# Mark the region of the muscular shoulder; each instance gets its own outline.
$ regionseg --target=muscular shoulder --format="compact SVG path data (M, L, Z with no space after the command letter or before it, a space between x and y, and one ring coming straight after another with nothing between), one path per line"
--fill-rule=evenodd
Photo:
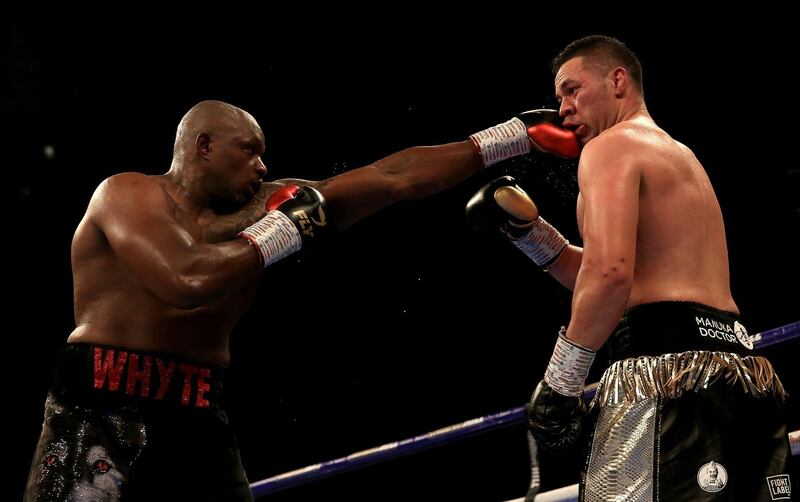
M162 183L158 181L159 177L147 175L136 172L125 172L117 174L105 179L98 187L105 190L112 190L121 194L128 192L143 193L159 191L164 194Z
M647 150L647 140L644 135L634 129L617 127L604 132L587 143L581 153L578 172L579 180L598 175L614 173L619 174L628 173L639 168L641 159Z
M128 208L135 209L172 210L174 203L157 177L134 172L127 172L111 176L99 184L92 197L89 207L89 212L95 215L100 215Z
M648 136L650 132L637 127L625 127L617 126L607 130L587 143L582 152L581 158L587 157L591 159L598 158L626 156L637 153L640 149L648 144L649 140Z

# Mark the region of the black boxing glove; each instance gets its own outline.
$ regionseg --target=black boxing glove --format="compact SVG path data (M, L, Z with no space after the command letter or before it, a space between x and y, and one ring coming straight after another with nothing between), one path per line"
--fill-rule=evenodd
M510 120L469 136L481 156L485 167L489 166L512 157L529 153L533 145L539 151L551 153L560 157L569 158L574 158L578 156L580 151L580 144L573 131L562 127L562 120L557 111L550 109L538 109L524 112Z
M477 191L466 205L466 218L474 230L481 232L498 231L510 239L514 245L520 249L539 266L546 267L555 262L568 245L567 239L551 225L539 216L537 207L527 194L518 186L511 176L503 176L490 182Z
M546 451L556 454L564 454L569 452L580 443L583 421L586 415L586 409L583 399L585 381L596 352L568 340L563 329L559 336L544 378L537 386L529 402L525 408L529 431L536 441L537 445Z
M261 219L238 234L242 238L247 239L258 252L260 263L265 267L295 252L317 240L325 234L327 229L326 212L326 202L322 194L314 188L309 186L301 187L290 185L277 190L266 202L267 214Z

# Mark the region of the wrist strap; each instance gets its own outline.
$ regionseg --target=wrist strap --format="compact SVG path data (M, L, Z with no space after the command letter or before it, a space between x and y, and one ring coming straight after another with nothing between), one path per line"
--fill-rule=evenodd
M247 239L259 253L261 264L265 267L301 249L302 245L302 238L294 223L281 211L274 210L268 212L265 216L238 234L239 237Z
M527 234L519 239L512 241L515 246L517 247L539 266L546 267L552 264L562 253L569 243L567 239L556 229L542 218L540 216L534 223Z
M544 379L556 392L566 396L580 396L583 392L587 376L596 352L581 346L567 339L565 335L566 330L562 328L546 371Z
M525 125L518 117L471 135L470 138L477 147L482 158L484 167L487 167L512 157L529 153L531 149L531 143L528 137Z

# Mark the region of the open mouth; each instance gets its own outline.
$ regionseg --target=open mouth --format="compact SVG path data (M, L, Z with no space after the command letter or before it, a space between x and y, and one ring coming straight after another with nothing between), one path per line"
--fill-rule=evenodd
M580 136L585 134L587 130L586 126L582 124L578 125L572 125L567 127L574 132L577 136Z

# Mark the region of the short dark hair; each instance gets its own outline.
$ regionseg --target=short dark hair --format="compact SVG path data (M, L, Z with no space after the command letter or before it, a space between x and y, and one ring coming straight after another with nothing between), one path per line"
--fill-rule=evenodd
M551 70L555 76L560 67L569 60L578 57L585 57L592 58L594 63L604 73L610 70L612 66L621 66L626 69L639 92L643 92L641 63L635 54L623 43L615 38L602 35L592 35L575 40L565 47L553 60L551 64Z

